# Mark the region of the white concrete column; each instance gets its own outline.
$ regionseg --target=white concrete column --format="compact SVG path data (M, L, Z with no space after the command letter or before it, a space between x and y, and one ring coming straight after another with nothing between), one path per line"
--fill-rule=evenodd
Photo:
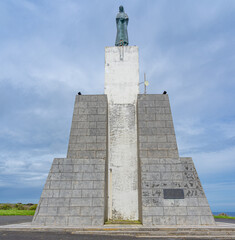
M105 94L107 94L108 100L108 164L109 168L108 187L108 194L109 198L108 205L108 218L111 219L138 220L138 170L137 147L137 126L136 111L137 95L139 92L139 66L138 47L134 46L126 46L122 47L105 47Z

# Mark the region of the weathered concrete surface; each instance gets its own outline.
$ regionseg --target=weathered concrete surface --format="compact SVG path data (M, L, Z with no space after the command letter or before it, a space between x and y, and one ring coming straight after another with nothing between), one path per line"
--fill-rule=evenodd
M195 168L191 158L179 158L178 150L173 123L168 95L158 94L150 95L138 95L138 121L139 143L139 151L141 166L141 180L143 219L143 224L147 226L156 225L209 225L214 224L214 219ZM184 195L184 199L164 199L164 189L178 189L183 190Z
M139 93L139 70L138 47L130 46L123 47L109 47L105 48L105 94L107 94L108 102L108 171L108 194L109 198L108 207L108 219L138 220L139 218L138 214L139 210L138 201L138 168L137 145L137 132L136 109L137 94Z
M105 95L82 95L76 97L70 136L68 150L67 158L54 159L33 220L33 224L47 226L51 225L58 226L99 226L104 224L105 218L105 178L106 156L107 117L107 99Z

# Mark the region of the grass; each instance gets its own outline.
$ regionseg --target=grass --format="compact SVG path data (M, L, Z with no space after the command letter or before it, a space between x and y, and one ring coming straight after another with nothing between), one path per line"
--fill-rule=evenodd
M106 221L105 224L141 224L141 222L137 220L108 220L110 221Z
M33 216L35 212L35 210L18 210L17 208L13 208L8 210L2 210L1 208L0 212L0 216L13 216L17 215L28 216Z
M235 219L235 217L227 216L221 216L217 215L219 216L214 215L214 218L227 219Z

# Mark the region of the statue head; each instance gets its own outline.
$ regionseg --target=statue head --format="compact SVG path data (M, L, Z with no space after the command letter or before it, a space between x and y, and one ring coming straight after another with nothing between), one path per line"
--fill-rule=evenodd
M124 8L121 4L121 6L119 6L119 12L124 12Z

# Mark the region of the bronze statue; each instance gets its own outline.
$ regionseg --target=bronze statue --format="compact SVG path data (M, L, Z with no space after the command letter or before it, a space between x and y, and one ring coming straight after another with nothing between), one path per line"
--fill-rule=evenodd
M123 6L120 6L119 9L119 13L117 15L116 20L117 32L115 46L127 46L129 42L128 43L128 38L127 27L129 19L127 14L124 11L124 10Z

